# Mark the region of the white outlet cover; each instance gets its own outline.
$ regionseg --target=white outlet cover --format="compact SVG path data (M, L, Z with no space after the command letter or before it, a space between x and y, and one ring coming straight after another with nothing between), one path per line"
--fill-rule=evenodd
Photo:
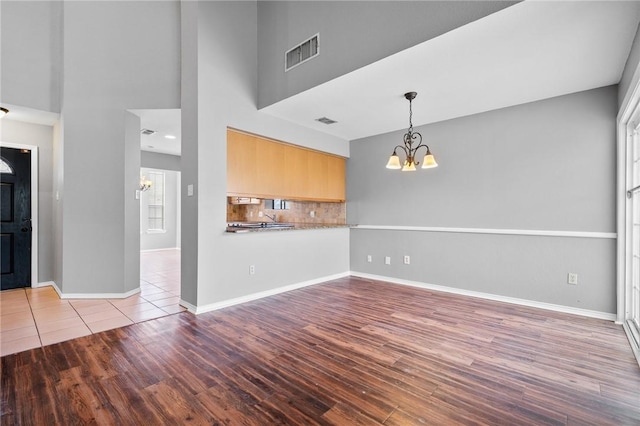
M372 262L372 257L371 255L367 255L367 262L370 263Z
M391 258L388 256L386 256L385 259L385 263L386 265L390 265L391 263Z

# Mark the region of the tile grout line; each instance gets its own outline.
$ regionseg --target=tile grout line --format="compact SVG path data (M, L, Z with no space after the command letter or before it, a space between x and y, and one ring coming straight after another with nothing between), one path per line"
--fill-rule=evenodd
M26 288L23 288L25 295L34 324L40 344L40 348L43 348L44 346L42 342L41 334L38 325L37 321L36 321L32 306L31 301L28 295L27 296Z

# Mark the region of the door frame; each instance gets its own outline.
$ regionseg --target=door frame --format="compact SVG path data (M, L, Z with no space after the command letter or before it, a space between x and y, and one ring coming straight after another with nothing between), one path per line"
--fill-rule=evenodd
M39 233L38 218L38 146L5 142L0 141L0 147L19 149L27 149L31 151L31 224L32 228L31 255L31 287L34 288L38 287L38 237Z

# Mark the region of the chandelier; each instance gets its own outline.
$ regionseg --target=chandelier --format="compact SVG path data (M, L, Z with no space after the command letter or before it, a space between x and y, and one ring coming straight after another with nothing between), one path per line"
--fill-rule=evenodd
M146 178L145 176L141 176L140 181L140 191L144 192L149 190L150 189L151 189L153 182L147 179Z
M391 169L400 169L403 171L416 171L416 166L421 163L415 161L417 151L421 148L426 148L426 152L422 162L421 168L425 169L437 167L438 165L428 146L422 143L422 137L420 133L413 131L412 118L412 100L416 98L417 92L408 92L403 95L409 102L409 127L407 133L404 134L403 145L397 145L389 159L386 168ZM400 159L397 153L399 147L405 154L405 161L401 167ZM414 143L417 146L413 147Z

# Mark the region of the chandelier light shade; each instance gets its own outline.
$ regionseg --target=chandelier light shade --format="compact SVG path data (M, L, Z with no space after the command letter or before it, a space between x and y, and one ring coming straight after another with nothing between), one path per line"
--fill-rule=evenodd
M437 167L438 165L428 146L422 143L422 137L420 133L413 131L412 118L412 100L416 98L417 92L407 92L404 96L409 102L409 127L407 133L404 134L403 145L398 145L394 148L393 152L388 161L386 168L391 169L400 169L403 171L415 171L420 162L415 161L418 149L422 148L426 149L421 168L425 169ZM405 153L405 159L402 164L397 153L399 148Z

